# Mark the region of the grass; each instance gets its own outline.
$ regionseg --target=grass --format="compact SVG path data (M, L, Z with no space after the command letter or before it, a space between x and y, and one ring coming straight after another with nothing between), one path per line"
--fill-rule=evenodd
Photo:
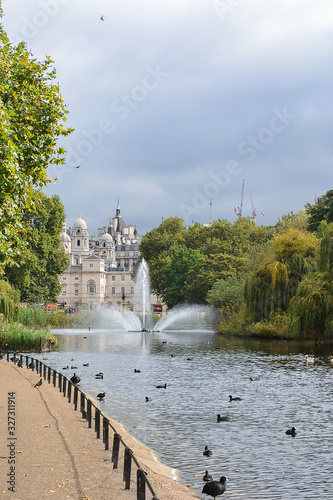
M56 343L56 339L51 333L49 329L43 328L36 329L36 328L27 327L19 323L8 323L4 322L1 326L0 335L0 350L36 351Z

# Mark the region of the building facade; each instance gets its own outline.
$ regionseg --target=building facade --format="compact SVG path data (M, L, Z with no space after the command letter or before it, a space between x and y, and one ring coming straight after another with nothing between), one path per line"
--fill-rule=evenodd
M118 201L115 217L109 219L108 225L98 229L98 236L89 236L87 224L80 216L70 228L64 227L60 237L66 253L69 257L69 267L60 278L62 289L57 301L70 307L77 309L83 306L91 309L102 304L112 307L126 308L135 312L140 312L141 302L136 296L136 289L132 274L139 260L140 237L133 225L126 225L121 215ZM157 297L151 295L152 312L160 314L165 313L165 307Z

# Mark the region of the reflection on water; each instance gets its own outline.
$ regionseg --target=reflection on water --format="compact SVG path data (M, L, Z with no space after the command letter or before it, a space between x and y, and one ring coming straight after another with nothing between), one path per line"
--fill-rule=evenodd
M64 330L56 332L59 344L56 352L42 354L47 364L61 371L61 367L75 364L77 373L81 378L80 388L93 396L102 391L106 393L105 403L101 403L103 411L111 417L123 422L135 436L157 451L162 461L179 470L183 481L200 495L203 485L202 478L206 469L218 480L224 474L228 479L228 490L231 495L242 495L247 499L290 499L331 498L331 446L333 435L332 412L332 387L333 365L328 359L328 354L333 354L327 346L289 342L238 338L226 339L210 331L127 332L107 331ZM216 413L230 416L232 421L216 423ZM305 365L304 354L315 354L314 365ZM293 426L299 430L295 438L285 435L285 430ZM202 455L206 444L214 452L210 458ZM242 397L242 401L229 403L229 394ZM100 371L104 373L104 380L95 380L94 374ZM167 383L167 389L156 389L157 385ZM152 400L145 403L146 395ZM82 367L88 361L90 367ZM134 374L134 368L142 372ZM251 382L250 377L259 379Z

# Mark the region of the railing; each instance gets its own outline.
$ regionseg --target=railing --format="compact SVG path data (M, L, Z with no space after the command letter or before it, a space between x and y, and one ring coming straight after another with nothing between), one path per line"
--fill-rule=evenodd
M79 408L83 418L87 420L88 428L92 428L92 420L95 420L94 430L96 434L96 439L101 439L101 428L102 430L102 437L105 450L109 450L110 446L110 441L113 440L111 458L114 469L118 468L120 453L120 445L124 446L123 475L123 480L125 484L125 490L129 490L131 485L131 470L133 461L137 469L136 482L137 496L137 500L146 500L146 487L149 489L152 496L152 500L158 500L158 499L145 471L140 466L132 451L126 444L121 436L112 425L110 421L96 405L74 384L61 373L43 363L42 361L27 355L6 352L7 361L19 362L36 372L55 387L58 385L59 390L70 404L72 401L76 412ZM114 434L110 438L110 431Z

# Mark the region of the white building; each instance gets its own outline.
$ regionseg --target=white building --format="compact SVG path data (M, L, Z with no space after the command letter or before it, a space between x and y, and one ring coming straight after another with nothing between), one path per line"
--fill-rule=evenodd
M135 312L140 312L140 301L136 302L134 282L132 278L132 274L138 262L139 254L140 238L134 226L126 225L120 213L119 201L118 203L115 217L109 219L109 225L98 229L98 238L90 237L86 223L80 216L67 231L66 225L61 234L61 240L67 255L69 255L70 263L69 267L61 277L62 290L58 298L58 302L76 309L83 305L90 309L100 304L111 306L125 307ZM161 314L165 312L165 308L156 296L151 296L152 311Z

